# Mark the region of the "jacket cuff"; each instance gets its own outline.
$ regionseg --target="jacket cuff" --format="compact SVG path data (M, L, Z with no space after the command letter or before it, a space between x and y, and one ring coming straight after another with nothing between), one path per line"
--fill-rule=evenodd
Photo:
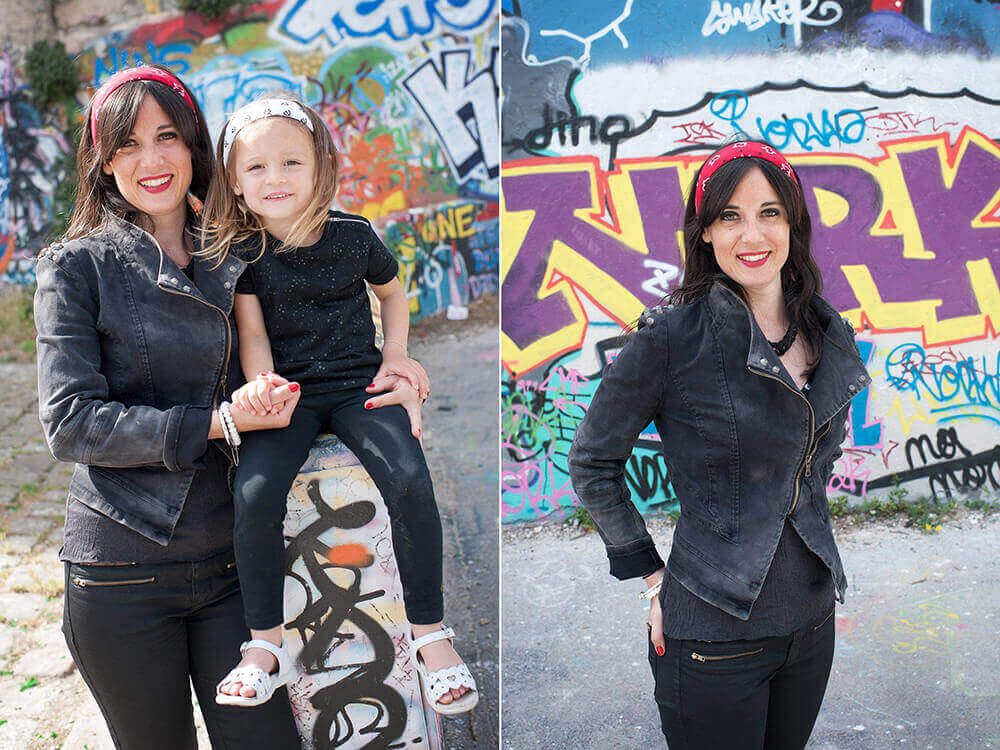
M638 549L630 549L636 545L626 545L622 548L608 548L607 552L610 564L610 574L621 580L646 576L664 567L664 563L651 541L642 543L642 547Z
M210 429L213 410L209 407L199 407L189 406L185 408L178 432L176 456L176 462L177 470L192 469L201 469L205 467L204 457L208 444L208 434Z

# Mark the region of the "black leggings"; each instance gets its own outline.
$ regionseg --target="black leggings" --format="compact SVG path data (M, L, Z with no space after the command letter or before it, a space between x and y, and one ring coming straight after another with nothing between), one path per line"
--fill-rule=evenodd
M216 686L232 666L240 642L248 638L233 556L230 552L202 562L123 565L81 565L67 563L63 631L75 663L101 709L116 747L122 750L197 750L190 686L192 682L214 750L269 750L301 746L284 686L265 704L252 708L222 706L215 703Z
M655 696L659 708L662 729L671 750L802 750L808 741L824 695L832 664L835 632L833 610L820 622L812 623L787 636L735 641L715 642L667 639L664 656L657 656L650 644L649 657L655 680Z
M443 620L442 573L442 532L430 475L418 440L412 437L407 412L398 404L366 410L363 403L370 397L362 388L301 398L286 429L244 433L234 487L235 519L234 543L248 627L260 630L283 624L283 584L285 572L285 550L282 531L288 493L317 435L324 431L335 433L362 463L386 502L390 518L393 547L401 579L407 616L412 624L430 624Z

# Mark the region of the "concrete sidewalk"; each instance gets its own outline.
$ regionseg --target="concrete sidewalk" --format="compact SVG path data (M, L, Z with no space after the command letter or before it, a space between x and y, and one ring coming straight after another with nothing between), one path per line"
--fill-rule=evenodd
M113 746L97 706L74 667L60 631L64 569L59 561L66 490L73 467L55 462L47 451L38 421L34 365L0 365L3 388L0 392L0 750L110 750ZM411 353L423 363L431 378L433 394L424 411L424 446L434 480L444 530L446 619L458 635L457 647L469 664L482 690L480 705L470 714L443 721L447 748L496 748L499 722L497 493L498 369L499 355L495 297L470 304L471 319L459 322L435 319L415 324L411 337ZM198 711L200 749L210 748Z
M1000 518L964 510L934 535L888 523L836 532L850 584L846 604L837 608L837 646L833 672L809 747L814 750L878 750L882 748L974 749L1000 747ZM600 538L558 525L503 530L503 602L504 748L563 747L599 749L665 747L652 696L653 683L647 660L645 618L648 608L637 599L639 583L615 581L610 575ZM665 559L673 525L656 519L649 526Z

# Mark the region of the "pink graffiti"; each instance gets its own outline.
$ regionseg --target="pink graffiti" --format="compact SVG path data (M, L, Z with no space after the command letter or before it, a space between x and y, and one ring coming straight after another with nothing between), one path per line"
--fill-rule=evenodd
M698 121L672 126L676 129L682 129L684 134L684 138L678 139L678 143L686 143L696 145L706 142L716 142L726 136L723 133L714 128L713 125L704 121Z
M855 451L848 451L839 459L827 486L828 493L844 491L866 498L867 492L867 484L871 476L871 470L859 471L865 462L865 457L854 455Z
M578 385L588 383L589 379L578 371L572 368L567 369L559 366L554 368L541 384L539 384L538 389L544 392L551 392L556 391L562 393L566 392L565 386L568 382L571 387L571 395L576 396L578 393ZM550 383L556 375L560 378L558 386L550 385Z
M948 122L938 123L937 118L933 116L922 117L902 111L884 112L866 117L866 127L881 134L891 134L896 135L925 132L937 133L949 126L958 126L958 122ZM924 126L929 123L929 128Z
M529 503L536 517L543 516L561 506L578 506L578 501L567 478L563 484L556 489L556 473L557 469L551 460L546 459L543 463L533 462L505 464L501 472L502 494L503 501L502 516L522 514ZM547 488L552 488L551 493L543 491ZM567 498L569 503L559 503Z

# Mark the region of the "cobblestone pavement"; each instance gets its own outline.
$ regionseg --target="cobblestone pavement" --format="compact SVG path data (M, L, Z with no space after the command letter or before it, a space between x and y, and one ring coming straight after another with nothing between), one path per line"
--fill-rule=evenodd
M57 557L62 538L66 490L73 466L56 462L48 451L37 416L35 365L0 364L0 381L6 385L0 396L0 750L109 750L113 747L97 706L72 663L61 632L63 568ZM495 748L499 721L497 637L498 620L497 579L498 564L496 504L498 411L496 301L473 304L468 322L433 321L415 326L410 351L426 365L435 393L425 412L425 443L441 509L446 545L446 612L460 637L458 645L480 683L483 699L472 715L444 722L448 748ZM199 747L210 748L198 711ZM471 403L482 407L477 414L464 408Z

